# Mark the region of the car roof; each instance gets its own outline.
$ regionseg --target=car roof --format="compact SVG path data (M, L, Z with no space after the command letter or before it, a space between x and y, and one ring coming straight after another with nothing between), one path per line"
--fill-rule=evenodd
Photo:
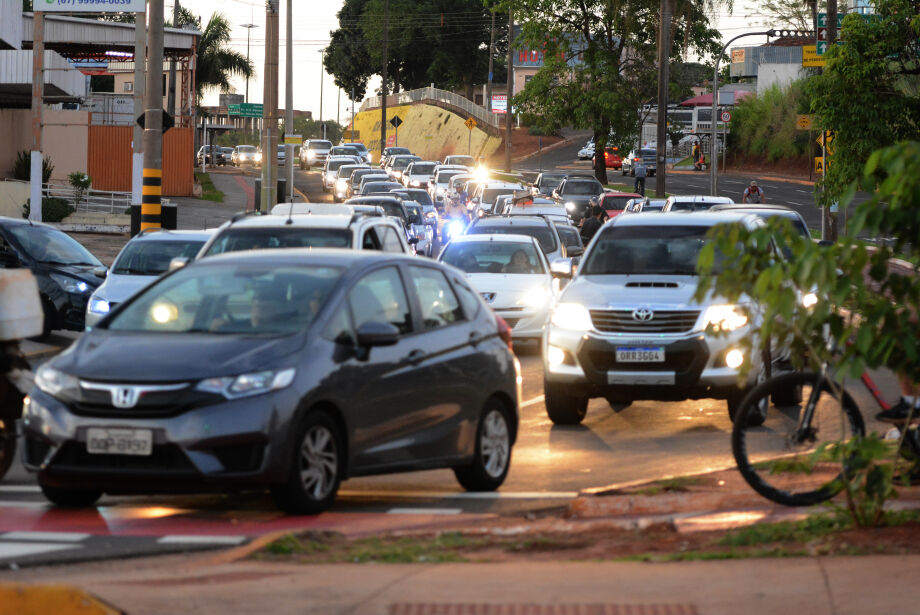
M667 200L671 202L680 202L685 203L689 202L696 203L712 203L729 204L734 203L733 199L729 197L725 197L708 195L671 195Z
M701 226L706 227L724 223L755 220L757 217L753 215L740 216L736 213L703 211L696 212L691 215L673 214L663 214L655 212L641 212L634 214L618 216L608 223L620 226Z
M462 235L452 238L451 244L458 243L475 243L498 242L531 243L536 241L532 236L520 234L472 234L470 235Z
M363 149L367 149L366 145L360 142L350 142L348 143L344 143L341 145L347 146L351 146L356 148L360 150Z
M307 267L312 266L339 266L348 268L355 267L363 268L375 262L386 261L412 260L417 263L419 259L414 256L396 253L387 253L374 250L357 250L321 248L278 248L269 249L227 252L196 260L188 268L229 264L245 264L252 263L266 265Z
M196 230L174 230L160 229L140 233L132 238L130 242L138 242L188 240L196 240L207 241L216 231L216 229Z
M239 219L227 228L231 229L238 228L268 228L290 226L305 228L348 228L352 220L352 210L343 208L343 214L327 214L295 213L287 215L281 213L269 215L249 216ZM297 203L295 203L295 212L297 211Z
M545 226L547 223L545 219L539 216L517 215L513 216L493 216L481 218L475 223L478 226L508 226L512 225L535 226Z
M643 198L641 194L635 193L623 192L613 191L609 191L602 194L602 198L607 196L622 197L639 198L639 199Z

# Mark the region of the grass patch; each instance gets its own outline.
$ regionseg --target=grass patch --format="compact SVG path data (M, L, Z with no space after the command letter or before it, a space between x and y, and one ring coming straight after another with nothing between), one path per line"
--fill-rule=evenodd
M466 561L460 550L477 548L478 543L457 532L449 532L430 538L403 537L399 538L371 537L350 541L340 534L327 532L310 532L300 535L288 534L268 545L257 557L273 559L292 557L302 560L365 563L373 562L388 563L438 563Z
M676 478L667 479L654 482L634 492L637 494L644 495L656 495L664 492L675 493L690 492L690 487L702 484L702 478L698 477L674 477Z
M223 203L224 199L224 194L215 187L208 173L195 172L196 181L201 185L202 191L201 199L208 200L214 202Z
M847 529L850 525L849 520L836 515L823 514L812 516L796 521L757 524L732 530L720 539L718 544L733 547L788 542L803 544L824 536Z
M789 549L782 547L754 550L739 550L731 549L723 551L692 551L668 553L645 553L619 558L615 561L662 562L703 561L757 558L776 558L799 557L809 555L805 549Z

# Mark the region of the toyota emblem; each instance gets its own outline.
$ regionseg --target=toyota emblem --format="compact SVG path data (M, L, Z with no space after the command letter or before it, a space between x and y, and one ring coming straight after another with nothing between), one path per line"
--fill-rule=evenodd
M632 312L632 318L637 321L646 322L652 320L654 316L654 312L650 308L646 307L640 307Z
M132 408L136 405L140 396L140 390L136 387L129 387L119 387L111 389L112 402L114 407L123 409Z

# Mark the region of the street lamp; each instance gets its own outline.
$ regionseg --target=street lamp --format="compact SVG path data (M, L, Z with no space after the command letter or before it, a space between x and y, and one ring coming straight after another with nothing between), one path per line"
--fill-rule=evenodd
M326 133L325 124L323 123L323 96L324 70L324 58L325 48L318 50L321 55L320 88L320 95L319 118L322 128L322 136L324 140L326 137Z
M246 58L248 64L250 57L250 38L251 29L259 27L258 25L251 23L250 23L240 25L247 29L247 51ZM249 78L247 75L246 80L246 85L245 102L249 103L248 95L249 93Z

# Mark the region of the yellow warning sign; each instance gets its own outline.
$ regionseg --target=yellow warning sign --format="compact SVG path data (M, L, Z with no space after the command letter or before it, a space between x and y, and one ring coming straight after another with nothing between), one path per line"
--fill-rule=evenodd
M798 130L810 130L813 123L813 119L811 115L797 115L796 126Z
M815 167L814 170L815 174L824 174L824 161L823 157L815 157L814 162Z
M829 156L834 155L834 151L833 142L835 138L835 131L825 131L816 138L817 144L825 149L825 153Z
M466 120L465 124L466 126L470 131L477 126L477 121L473 118L471 117Z
M802 67L823 67L826 65L826 61L822 55L818 55L816 48L816 45L807 45L802 47Z

